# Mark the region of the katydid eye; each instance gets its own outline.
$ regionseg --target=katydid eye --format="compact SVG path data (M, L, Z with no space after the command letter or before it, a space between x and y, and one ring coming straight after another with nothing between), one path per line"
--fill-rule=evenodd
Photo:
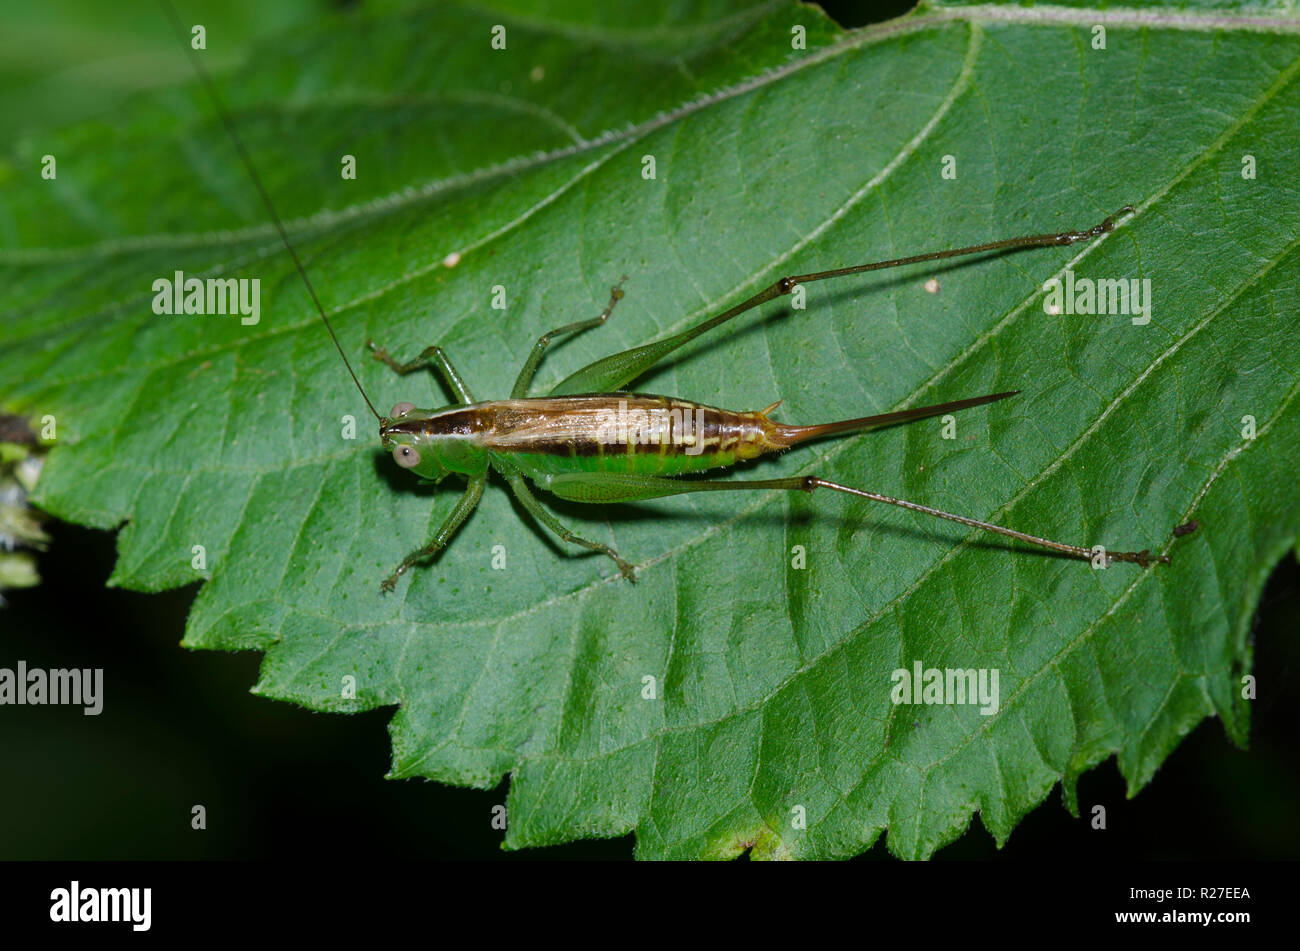
M414 404L409 402L400 402L395 404L390 412L390 418L399 418L404 416L413 411L415 408Z
M404 468L412 468L420 464L420 457L418 453L409 446L401 445L392 450L394 459L398 465Z

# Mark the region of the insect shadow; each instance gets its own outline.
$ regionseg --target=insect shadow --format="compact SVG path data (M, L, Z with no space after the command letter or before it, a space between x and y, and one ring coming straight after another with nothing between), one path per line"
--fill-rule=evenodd
M833 289L817 299L816 306L820 308L844 304L916 284L917 277L914 273L910 275L875 275L877 279L861 286ZM932 263L924 272L932 277L957 271L996 259L1012 256L1029 248L1001 248L959 259ZM766 333L771 327L791 321L798 316L793 308L786 306L774 310L759 320L748 323L732 333L730 339L734 342L743 342L755 333ZM706 342L684 347L680 354L657 365L642 377L640 383L647 384L715 347ZM557 342L554 348L557 353L573 338ZM813 317L814 307L804 309L804 317Z
M381 345L369 340L370 354L401 377L418 370L431 370L455 396L454 404L427 412L404 400L382 415L366 393L201 58L189 46L180 16L164 1L170 21L254 185L347 372L378 425L381 443L399 467L422 479L437 482L454 473L465 479L465 491L435 534L403 560L379 587L390 592L410 567L435 559L479 504L490 476L501 475L536 531L539 524L567 543L607 555L629 581L636 581L635 567L610 546L573 533L534 494L535 487L561 501L618 506L694 492L768 491L809 492L824 489L903 508L1083 560L1093 560L1094 548L1063 542L812 475L750 480L705 479L697 476L814 440L854 434L895 422L919 420L984 405L1016 395L1014 390L866 416L807 425L786 424L767 416L780 402L758 411L732 411L687 400L627 391L671 354L733 318L813 283L921 264L938 274L1019 249L1061 247L1102 238L1137 210L1128 204L1090 228L1019 236L783 277L746 299L674 335L604 357L570 374L542 396L529 396L543 355L555 340L603 326L624 293L620 279L600 316L557 327L536 339L506 400L477 401L442 346L433 343L407 362L396 359ZM657 447L625 437L629 406L635 418L658 418L667 437ZM1145 568L1170 556L1145 550L1105 553L1106 562L1131 562ZM868 294L898 286L903 277L877 282ZM864 293L862 288L828 296L831 303ZM623 519L650 517L641 510L614 512ZM694 414L696 432L683 433L686 413ZM405 490L424 494L435 489L418 484ZM379 469L390 486L396 473ZM789 320L787 309L767 319ZM675 413L678 437L671 437Z

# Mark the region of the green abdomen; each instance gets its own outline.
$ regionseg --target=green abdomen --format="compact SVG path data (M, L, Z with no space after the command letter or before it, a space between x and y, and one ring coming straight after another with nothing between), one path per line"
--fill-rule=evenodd
M529 453L511 453L508 458L529 475L558 475L588 472L670 476L728 466L737 460L735 452L704 452L694 455L675 453L628 452L626 446L616 446L607 450L603 448L592 454L579 455L576 451L568 455Z
M480 409L490 423L476 440L488 453L506 458L530 475L543 476L582 473L608 473L671 476L722 467L782 448L770 441L774 424L761 413L728 411L687 401L640 394L616 393L501 401L483 405Z

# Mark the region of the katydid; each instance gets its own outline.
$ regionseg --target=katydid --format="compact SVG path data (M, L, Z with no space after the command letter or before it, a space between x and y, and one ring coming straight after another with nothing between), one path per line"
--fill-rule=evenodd
M1112 552L1057 541L809 475L746 481L682 478L791 448L804 442L944 414L1001 400L1020 391L1010 391L817 425L790 425L769 418L779 401L761 411L737 412L668 397L628 392L623 389L678 348L763 303L792 293L799 285L878 270L969 255L1072 244L1110 233L1120 218L1133 212L1131 205L1085 230L1024 236L782 278L730 308L672 336L602 358L568 376L542 397L528 394L542 357L555 338L589 330L604 324L623 295L622 282L612 288L608 304L597 317L561 326L541 336L530 350L508 399L477 402L445 351L431 345L410 362L401 363L370 341L371 354L402 375L424 368L436 371L458 401L451 406L425 410L403 401L382 417L366 394L324 310L253 163L199 57L191 50L191 59L349 374L378 423L381 443L400 466L433 483L455 473L467 481L465 492L429 543L406 557L380 587L390 592L409 567L438 555L479 503L491 470L499 473L531 517L563 540L610 557L628 580L635 580L635 568L611 546L575 535L540 503L529 483L564 500L588 503L627 503L701 491L832 490L952 521L1076 558L1135 563L1143 567L1170 559L1147 550ZM165 3L182 40L186 34L174 12Z

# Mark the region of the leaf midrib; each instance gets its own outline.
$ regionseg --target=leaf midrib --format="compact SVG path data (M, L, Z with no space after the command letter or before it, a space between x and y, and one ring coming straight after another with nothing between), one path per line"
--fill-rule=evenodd
M845 33L842 38L801 58L726 87L623 130L608 130L581 143L484 167L473 172L406 187L378 198L283 221L290 235L309 235L345 220L364 219L449 191L455 191L518 173L617 141L633 142L647 134L712 105L761 88L805 68L894 37L914 33L945 23L1014 24L1043 27L1104 25L1175 32L1265 32L1287 35L1300 33L1300 19L1292 12L1266 18L1232 14L1173 14L1123 8L1088 10L1044 5L1031 7L989 5L929 10ZM0 249L0 264L35 264L67 258L116 255L127 251L209 246L276 235L274 227L268 223L236 229L202 232L163 232L60 248L42 247ZM267 108L265 104L234 111L236 117L253 108ZM322 98L314 103L328 107L333 101Z

